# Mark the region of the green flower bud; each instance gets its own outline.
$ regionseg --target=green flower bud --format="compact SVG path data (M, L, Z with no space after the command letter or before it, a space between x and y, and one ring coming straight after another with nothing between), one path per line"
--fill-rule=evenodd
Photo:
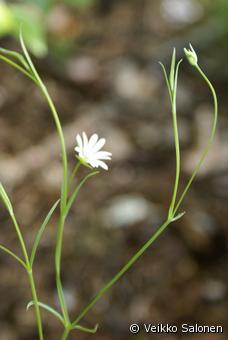
M188 49L184 48L184 51L187 58L189 62L192 66L197 66L198 60L197 54L196 53L191 44L189 44L190 48L191 49Z

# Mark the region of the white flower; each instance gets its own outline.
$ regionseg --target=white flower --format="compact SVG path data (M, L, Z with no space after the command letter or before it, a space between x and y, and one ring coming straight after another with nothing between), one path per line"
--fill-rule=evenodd
M184 48L184 51L186 56L188 60L191 65L196 66L198 62L198 58L196 53L191 44L189 42L189 45L190 49L188 49Z
M77 145L74 150L78 153L78 157L82 163L84 163L88 164L94 168L96 168L100 167L108 171L108 167L104 160L110 160L112 155L110 152L104 151L100 151L101 149L104 145L106 141L104 138L99 139L97 134L93 134L88 141L88 138L84 131L82 135L82 137L79 133L76 137Z

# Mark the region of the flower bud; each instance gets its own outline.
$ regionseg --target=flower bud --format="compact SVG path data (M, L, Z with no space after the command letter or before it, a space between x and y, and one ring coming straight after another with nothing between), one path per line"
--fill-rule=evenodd
M197 66L198 60L197 54L196 53L191 44L189 44L190 48L191 49L188 49L184 48L184 51L187 58L189 62L192 66Z

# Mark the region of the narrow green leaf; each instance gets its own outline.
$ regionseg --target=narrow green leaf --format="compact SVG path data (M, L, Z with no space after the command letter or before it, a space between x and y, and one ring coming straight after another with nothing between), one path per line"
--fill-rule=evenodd
M1 182L0 183L0 196L3 202L10 214L11 216L13 212L13 210L12 205L8 196Z
M35 239L32 250L30 260L31 267L32 266L34 261L37 249L41 239L46 226L48 223L60 200L58 200L52 207L47 215L38 232Z
M89 328L79 325L74 326L74 329L77 329L84 332L89 333L95 334L97 331L99 326L97 323L94 328L90 329L92 328Z
M169 81L171 90L173 91L174 89L174 78L175 72L176 56L176 51L174 47L173 51L171 63L170 70Z
M10 250L2 245L0 245L0 249L2 250L9 255L15 259L27 270L27 267L23 260Z
M177 87L177 83L178 77L179 67L182 61L182 59L180 60L179 61L176 68L174 82L174 86L173 93L174 93L173 95L175 101L176 99Z
M55 309L48 305L44 303L40 302L38 302L38 305L42 308L48 311L49 312L61 321L63 324L64 326L64 322L63 318L60 313L55 310ZM31 301L27 304L26 310L28 311L30 307L34 306L34 302L33 300Z
M70 191L71 185L76 176L77 173L81 165L81 163L82 162L78 161L73 169L73 170L69 179L68 186L68 191Z
M180 157L180 147L179 136L177 120L176 104L177 84L179 66L182 60L180 60L177 65L175 72L174 79L174 87L172 93L172 112L173 128L174 134L175 148L176 168L175 180L174 185L173 192L169 209L168 215L169 219L173 215L173 211L176 200L179 184L181 160Z
M163 63L161 62L159 62L159 63L162 68L166 83L167 86L170 99L171 104L172 102L172 92L170 86L169 81L165 67Z
M181 216L184 216L186 212L182 212L176 215L176 216L172 218L172 222L179 220L181 218L183 217Z
M23 51L24 55L33 74L38 81L39 79L39 77L35 68L29 54L24 41L22 31L22 27L21 25L20 31L20 35L19 35L21 47Z
M1 53L8 56L12 57L19 61L22 65L23 66L29 71L30 70L29 66L26 61L24 57L24 56L19 53L15 51L7 50L9 49L0 48L0 53Z
M29 78L33 80L36 84L36 80L33 76L33 75L28 72L22 67L21 66L10 59L0 54L0 59L2 60L11 66L17 69L24 74Z
M69 211L73 204L76 199L79 192L84 183L91 177L99 173L99 171L95 171L89 174L80 182L71 196L67 204L64 215L67 216L69 212Z

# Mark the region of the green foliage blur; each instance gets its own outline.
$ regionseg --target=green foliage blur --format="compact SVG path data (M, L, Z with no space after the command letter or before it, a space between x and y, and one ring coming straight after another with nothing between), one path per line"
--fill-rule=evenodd
M30 51L37 57L43 57L47 55L48 49L47 29L46 18L56 5L61 3L56 0L28 0L7 2L2 0L0 0L0 37L9 35L18 38L20 27L23 26L23 35L26 43ZM96 2L96 0L63 0L61 4L77 10L79 11L86 10Z

